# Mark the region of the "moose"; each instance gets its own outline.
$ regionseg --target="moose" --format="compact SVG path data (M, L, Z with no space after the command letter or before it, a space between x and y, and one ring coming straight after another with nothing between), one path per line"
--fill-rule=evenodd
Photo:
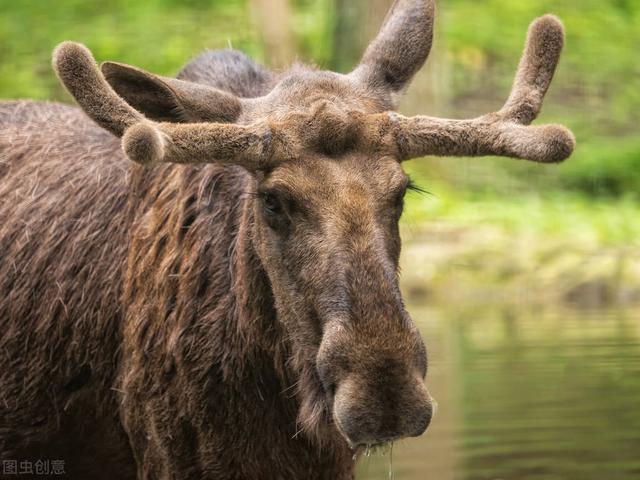
M235 50L207 51L188 63L175 78L159 76L129 65L107 62L98 67L87 47L64 41L53 52L53 68L80 108L34 101L6 101L0 109L0 459L63 458L69 479L351 479L362 448L422 434L430 422L433 403L425 385L427 358L424 342L406 311L398 285L399 223L406 191L413 188L401 162L424 156L501 156L557 164L570 155L576 142L568 129L557 125L532 126L551 81L565 40L561 21L549 14L532 23L511 93L501 110L464 121L394 113L399 97L430 52L434 20L433 0L396 0L379 32L353 72L341 74L298 65L283 73L272 73Z

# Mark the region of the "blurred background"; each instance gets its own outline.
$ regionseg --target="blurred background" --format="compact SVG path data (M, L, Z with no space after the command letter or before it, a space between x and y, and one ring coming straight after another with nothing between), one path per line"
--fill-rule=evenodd
M426 66L413 82L399 110L404 113L466 118L498 109L507 96L530 20L544 13L554 13L563 19L567 32L565 52L538 122L565 124L575 132L579 145L573 157L560 166L537 165L506 159L425 158L406 163L407 170L427 194L411 193L403 220L403 286L410 310L423 333L430 352L429 386L441 407L426 436L401 442L392 451L377 451L361 461L357 479L387 478L390 472L398 479L608 479L640 479L640 291L640 0L443 0L439 2L433 51ZM0 0L0 98L28 98L70 102L50 68L50 52L60 40L74 40L88 44L98 60L123 61L163 75L174 75L192 57L204 50L232 47L277 70L296 60L343 72L350 71L381 23L392 0L55 0Z

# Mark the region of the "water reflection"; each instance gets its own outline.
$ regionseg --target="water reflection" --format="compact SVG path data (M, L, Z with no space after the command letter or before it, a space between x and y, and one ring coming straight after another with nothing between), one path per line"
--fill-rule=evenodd
M453 479L476 480L628 480L640 478L640 311L617 311L581 312L562 310L536 311L497 311L493 309L453 307L433 308L414 306L410 310L419 324L430 353L429 387L441 406L426 436L395 444L393 461L396 480ZM357 479L388 479L388 458L377 454L360 462Z

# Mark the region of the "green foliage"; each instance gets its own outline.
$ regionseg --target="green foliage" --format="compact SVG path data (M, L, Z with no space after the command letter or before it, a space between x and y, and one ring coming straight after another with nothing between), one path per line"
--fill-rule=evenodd
M243 0L191 0L187 1L159 0L147 0L140 2L121 0L90 2L83 0L68 0L52 2L33 0L0 0L2 15L0 19L0 96L4 98L26 97L40 99L61 99L62 91L50 68L50 57L53 47L60 41L73 40L85 43L92 49L98 59L115 59L134 64L161 74L175 74L187 59L208 48L225 48L230 44L262 60L263 56L255 31L251 26L248 9Z
M551 191L522 195L508 196L488 192L462 191L441 183L434 183L427 189L434 193L428 195L410 194L402 221L403 225L409 228L442 220L471 229L488 225L499 228L507 234L515 238L528 237L538 239L543 243L558 239L569 239L580 245L588 244L603 247L640 248L640 206L638 195L628 193L619 199L601 199L596 203L585 195L573 192Z
M576 160L562 165L560 172L563 185L592 195L621 196L628 192L640 192L640 136L621 138L610 137L581 145L576 155Z
M294 19L291 27L295 35L301 58L315 63L323 68L329 68L334 54L334 46L332 34L334 19L333 0L294 0Z

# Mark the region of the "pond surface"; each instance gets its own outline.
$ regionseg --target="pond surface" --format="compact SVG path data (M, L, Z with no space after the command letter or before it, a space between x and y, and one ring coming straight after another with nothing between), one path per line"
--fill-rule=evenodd
M410 310L426 341L429 355L428 385L439 406L431 426L424 436L395 443L393 450L393 472L395 480L625 480L640 479L640 311L609 311L587 312L571 310L519 311L480 307L432 308L413 306ZM389 453L375 452L360 460L356 478L360 480L389 479Z

